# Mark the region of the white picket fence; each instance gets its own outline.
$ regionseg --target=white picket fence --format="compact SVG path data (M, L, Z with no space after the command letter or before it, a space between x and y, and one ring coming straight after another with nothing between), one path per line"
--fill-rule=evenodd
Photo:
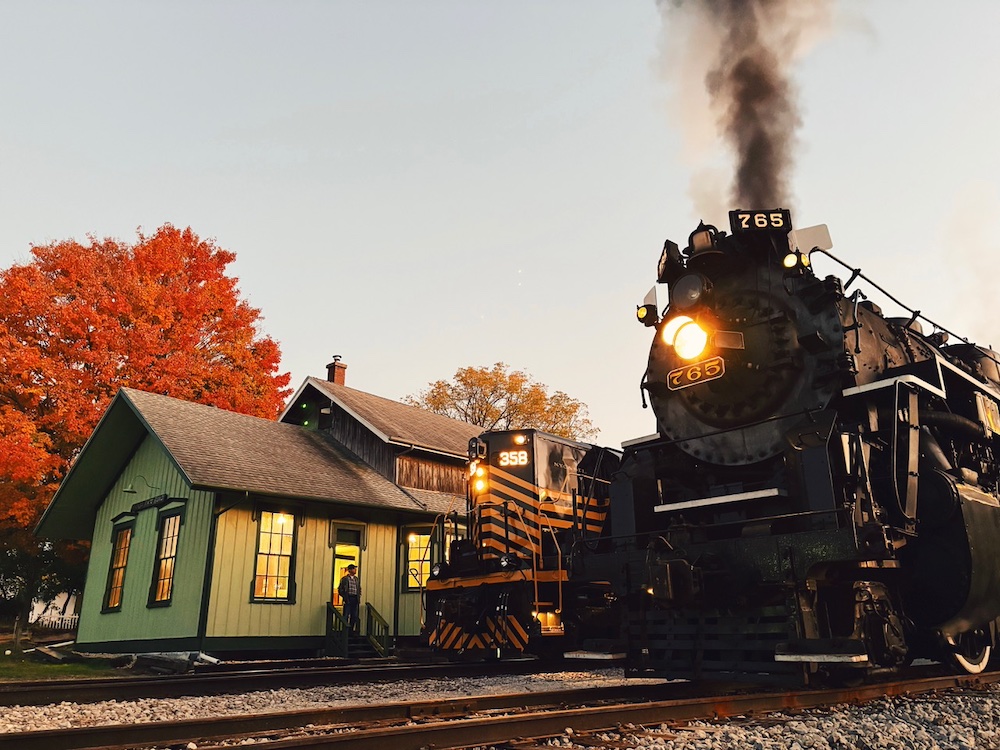
M46 614L39 617L30 623L31 630L46 630L57 631L74 630L77 628L79 616L75 614L71 615L50 615Z

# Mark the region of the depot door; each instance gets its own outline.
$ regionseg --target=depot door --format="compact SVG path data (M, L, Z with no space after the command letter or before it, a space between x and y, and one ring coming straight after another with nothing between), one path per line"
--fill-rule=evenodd
M333 565L331 602L334 606L342 608L343 602L337 590L340 580L347 575L347 567L352 564L357 565L359 579L362 574L361 561L360 557L362 542L362 528L338 526L335 531L336 536Z

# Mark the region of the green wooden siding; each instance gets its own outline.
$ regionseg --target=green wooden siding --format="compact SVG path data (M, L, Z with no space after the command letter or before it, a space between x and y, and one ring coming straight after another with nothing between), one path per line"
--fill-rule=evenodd
M420 592L402 592L399 596L398 634L402 636L412 636L419 635L422 621L422 598Z
M212 493L192 491L156 439L147 436L98 509L78 632L78 644L196 636L207 552L213 497ZM111 551L113 519L140 503L163 493L173 498L186 498L183 521L178 539L172 598L168 606L147 607L156 553L159 511L155 506L141 509L134 514L134 527L125 573L121 611L102 613ZM122 492L130 484L135 488L135 494Z
M391 629L394 622L395 573L396 569L395 550L397 531L395 524L379 523L369 523L367 530L367 548L362 551L359 570L362 586L362 619L364 619L364 603L371 603L389 624Z
M205 635L210 638L240 638L316 636L324 635L326 607L335 586L330 528L331 520L365 527L360 567L364 603L371 603L400 637L420 634L421 593L402 591L401 579L405 572L405 542L398 515L358 508L357 515L331 518L331 507L292 503L284 509L296 515L295 604L250 603L257 539L257 524L253 517L254 501L215 500L214 492L192 491L156 438L147 436L102 503L97 513L77 643L136 642L197 637L213 514L219 510ZM160 511L155 507L141 508L123 521L134 520L120 611L102 613L111 553L114 518L161 494L187 500L179 536L172 597L169 606L148 606L158 538ZM280 508L280 501L262 501L265 507ZM122 491L131 484L137 490L133 494Z
M250 595L256 549L257 523L253 516L254 502L249 500L230 507L219 517L214 558L214 572L209 603L206 635L210 638L323 635L325 631L325 612L335 584L328 509L311 506L305 509L268 501L265 506L283 509L296 515L297 533L295 556L295 574L296 588L294 603L251 602ZM391 625L394 619L397 527L394 523L343 518L338 520L365 528L365 545L361 552L360 573L364 602L371 603Z

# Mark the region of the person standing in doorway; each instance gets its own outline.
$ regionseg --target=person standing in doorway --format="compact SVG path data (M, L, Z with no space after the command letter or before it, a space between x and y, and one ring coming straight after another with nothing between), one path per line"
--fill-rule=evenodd
M359 615L361 592L361 585L357 573L357 566L351 563L347 568L347 574L341 580L338 586L338 592L344 604L343 612L349 631L357 633L359 622Z

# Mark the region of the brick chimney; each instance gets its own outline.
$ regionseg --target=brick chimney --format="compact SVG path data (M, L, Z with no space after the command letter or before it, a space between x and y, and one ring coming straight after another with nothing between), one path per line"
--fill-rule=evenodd
M345 385L345 376L347 365L341 362L341 355L334 355L332 362L327 365L328 374L327 381L340 385Z

